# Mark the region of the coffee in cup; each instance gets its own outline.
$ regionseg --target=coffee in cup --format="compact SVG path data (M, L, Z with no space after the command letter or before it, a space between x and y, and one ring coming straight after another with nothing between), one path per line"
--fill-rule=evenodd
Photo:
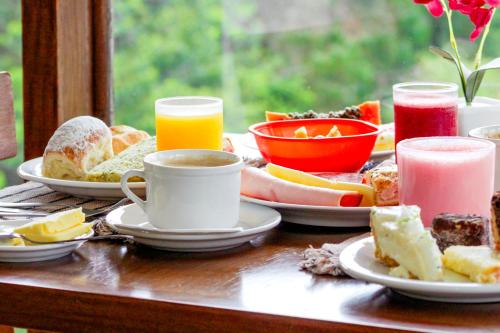
M145 211L151 224L160 229L206 229L229 228L233 227L237 224L239 216L241 171L243 164L241 158L234 154L220 151L204 150L172 150L153 153L144 158L144 171L138 170L129 170L121 177L121 188L127 196ZM144 178L146 182L146 201L136 196L128 187L128 179L135 176Z

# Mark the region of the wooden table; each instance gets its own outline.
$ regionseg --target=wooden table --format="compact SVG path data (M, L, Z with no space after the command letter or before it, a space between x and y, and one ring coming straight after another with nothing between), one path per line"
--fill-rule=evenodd
M337 329L343 331L376 331L380 329L454 332L463 331L500 330L500 304L465 305L437 303L414 300L394 293L383 287L347 278L319 277L299 270L297 266L304 248L310 244L318 246L325 242L337 242L354 235L351 231L304 227L282 224L279 228L249 244L224 252L200 254L167 253L129 244L103 242L85 245L72 255L58 260L31 264L0 264L0 324L58 331L91 332L152 332L156 331L189 332L322 332ZM367 231L359 228L356 233Z

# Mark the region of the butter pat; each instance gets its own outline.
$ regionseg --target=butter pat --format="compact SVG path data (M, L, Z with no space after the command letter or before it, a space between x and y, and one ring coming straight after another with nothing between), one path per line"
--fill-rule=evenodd
M25 244L23 240L24 239L18 238L14 238L12 239L4 240L0 241L0 246L24 246Z
M14 229L14 232L25 236L33 241L44 242L49 242L67 240L73 239L88 233L92 227L92 223L85 223L85 215L80 207L75 209L66 211L50 215Z

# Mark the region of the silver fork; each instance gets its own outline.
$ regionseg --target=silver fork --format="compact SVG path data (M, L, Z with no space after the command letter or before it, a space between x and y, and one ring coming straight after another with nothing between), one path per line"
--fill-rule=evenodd
M16 233L12 233L8 234L0 234L0 240L7 240L11 239L20 238L30 243L35 244L42 245L53 244L57 244L88 241L109 240L113 239L132 240L134 237L127 235L113 235L97 236L81 238L59 241L47 242L43 242L35 241L23 235Z
M103 214L115 209L116 208L126 203L129 199L128 198L124 198L110 206L104 208L94 209L90 209L82 208L82 212L86 215L86 218L95 216Z

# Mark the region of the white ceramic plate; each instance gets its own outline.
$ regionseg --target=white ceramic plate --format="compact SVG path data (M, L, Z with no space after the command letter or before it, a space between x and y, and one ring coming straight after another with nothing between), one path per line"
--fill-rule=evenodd
M254 136L250 133L247 133L242 135L241 144L248 148L250 148L254 150L259 150ZM382 151L373 151L370 157L370 160L378 161L381 160L385 160L391 157L395 152L394 150L386 150Z
M84 241L80 242L61 244L38 245L34 246L0 246L0 262L33 262L50 260L59 258L68 255L82 245ZM13 229L31 221L29 220L13 220L9 221L0 221L0 232L5 233L12 232ZM88 234L81 236L84 237L91 237L95 233L91 230Z
M24 162L19 166L17 171L19 176L24 179L41 183L46 185L56 191L70 194L78 197L91 198L105 200L115 200L118 198L124 198L125 194L121 191L120 183L92 182L55 179L42 176L41 170L42 158L40 157ZM138 196L145 196L145 182L137 182L135 183L130 183L130 187Z
M283 221L304 225L328 227L360 227L369 225L369 219L370 207L337 207L315 206L291 204L280 203L252 198L242 195L241 198L244 201L249 202L276 209L281 213Z
M269 208L242 202L240 208L240 218L237 226L243 229L233 232L199 232L193 231L181 233L177 230L173 232L163 229L158 229L149 224L146 214L135 204L120 207L108 214L106 220L112 228L121 234L130 235L139 243L163 250L187 252L203 252L223 250L239 246L258 237L279 224L281 220L281 216L276 210Z
M399 293L414 298L433 301L457 303L477 303L500 302L500 284L483 284L468 282L432 282L398 278L388 275L389 268L375 260L374 255L374 245L372 236L358 241L348 246L340 255L340 263L343 270L349 275L354 278L383 285L390 288Z

